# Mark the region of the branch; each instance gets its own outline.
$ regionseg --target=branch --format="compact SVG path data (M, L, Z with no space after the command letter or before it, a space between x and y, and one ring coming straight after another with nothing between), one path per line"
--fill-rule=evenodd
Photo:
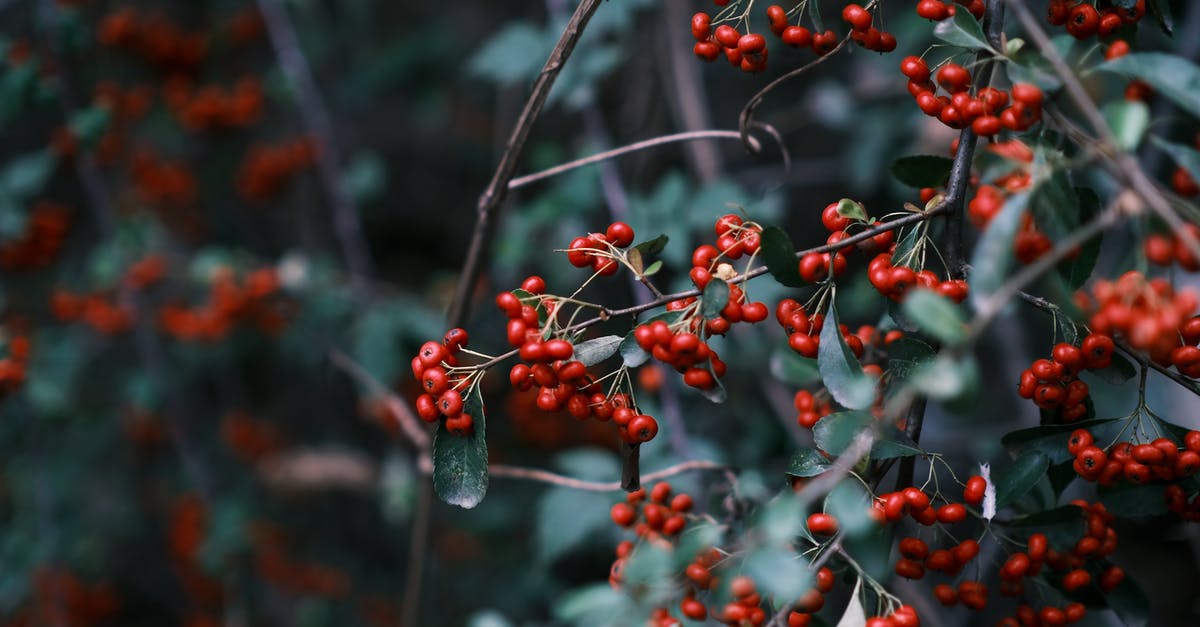
M581 0L535 82L532 91L517 121L491 181L477 202L477 218L466 260L460 275L448 316L450 327L462 326L468 313L470 297L487 253L494 218L507 193L509 181L513 178L526 141L533 125L540 114L556 78L575 47L587 24L602 0Z
M919 443L927 402L926 396L918 396L913 401L906 416L905 433L914 443ZM897 480L897 489L901 489L912 485L915 468L915 457L909 456L901 459Z
M621 482L597 482L578 479L539 469L497 464L493 464L488 467L490 477L530 480L568 488L590 491L610 492L623 489ZM692 460L676 464L655 472L645 474L640 477L641 482L654 482L687 472L698 470L724 470L733 468L729 465L705 460Z
M1144 370L1147 367L1151 368L1195 395L1200 396L1200 385L1195 381L1169 369L1149 359L1142 353L1131 346L1123 340L1115 340L1116 345L1141 365Z
M749 99L739 114L739 131L742 139L747 148L754 152L758 152L757 142L753 142L748 130L755 125L753 117L756 109L762 102L766 95L781 85L803 74L834 56L850 42L850 36L848 35L826 54L819 56L815 59L800 67L790 71L769 83Z
M1062 82L1067 94L1097 134L1102 152L1109 157L1117 169L1118 176L1163 220L1167 222L1193 254L1200 258L1200 241L1186 228L1186 224L1176 213L1166 198L1132 155L1119 149L1111 130L1093 101L1089 97L1085 89L1024 3L1017 0L1005 0L1013 9L1026 32L1036 43Z
M421 422L406 402L347 355L339 350L334 349L329 352L329 358L334 365L348 374L358 383L369 390L374 395L382 399L390 412L395 415L404 434L421 454L427 456L432 444L428 432L421 426Z
M356 293L362 294L365 287L364 281L370 278L372 270L369 248L354 204L343 184L339 169L340 157L334 137L332 122L306 57L300 46L294 26L281 0L258 0L258 5L281 69L296 96L298 108L305 127L317 144L317 169L332 212L333 227L350 271L352 284Z
M510 191L581 167L611 159L642 150L672 143L709 139L741 139L742 135L739 131L723 130L699 130L655 137L605 151L562 164L534 173L514 178L507 183ZM748 139L753 145L756 152L761 148L761 144L752 137Z

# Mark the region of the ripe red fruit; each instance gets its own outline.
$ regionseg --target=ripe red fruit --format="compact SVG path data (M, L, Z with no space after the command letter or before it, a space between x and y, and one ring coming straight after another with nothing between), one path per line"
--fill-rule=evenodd
M1100 14L1093 5L1086 3L1081 3L1072 8L1069 13L1066 25L1068 33L1077 39L1084 39L1096 34L1100 23Z
M931 20L938 21L945 19L949 16L949 7L940 0L920 0L916 6L916 13L923 18Z
M807 521L810 532L817 535L832 535L838 531L838 523L836 518L830 514L822 513L814 513L809 516Z
M711 33L711 18L707 13L699 12L692 16L691 23L691 31L695 39L699 42L707 40Z
M965 91L969 86L971 78L969 71L955 63L948 63L937 71L936 77L938 84L951 93Z
M637 513L634 507L627 503L620 502L613 505L610 511L610 516L617 525L624 527L628 527L632 525L636 519Z
M852 28L857 31L866 31L871 27L872 19L871 14L860 5L852 3L845 6L842 12L842 19L851 25Z
M982 503L988 482L980 476L971 476L968 480L964 489L964 501L969 504L974 505L978 505Z
M610 224L606 231L606 236L610 243L617 247L622 248L629 246L633 242L634 236L634 230L627 223L621 222L615 222Z
M719 44L728 49L737 49L740 38L740 34L737 29L727 24L724 24L717 27L713 36Z
M753 33L749 33L740 37L737 43L738 50L745 56L753 55L762 53L766 48L766 40L761 34Z
M813 42L811 31L805 27L796 25L789 25L782 31L781 38L784 44L796 48L803 48L811 46Z

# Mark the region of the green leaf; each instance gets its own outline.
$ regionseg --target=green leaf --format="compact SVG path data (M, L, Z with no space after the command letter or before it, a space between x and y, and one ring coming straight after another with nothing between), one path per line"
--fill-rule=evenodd
M1105 595L1109 605L1118 616L1125 627L1145 627L1149 624L1150 604L1148 597L1138 584L1131 577L1127 576L1112 590Z
M763 229L760 240L760 251L770 274L781 284L788 287L803 287L805 283L799 274L794 245L785 231L776 226L770 226Z
M952 45L975 50L988 50L999 56L991 47L980 25L968 11L956 11L952 18L943 20L936 25L933 32L936 37Z
M1129 78L1141 80L1149 84L1157 94L1164 96L1195 118L1200 118L1200 68L1184 58L1171 54L1155 52L1141 52L1128 54L1097 66L1096 70L1116 73Z
M888 429L875 440L872 446L870 456L872 460L881 460L922 455L926 453L902 431L893 428Z
M806 592L814 584L806 562L792 552L776 546L766 546L750 551L743 564L743 571L755 581L763 592L782 603L790 602Z
M1098 441L1109 436L1110 429L1105 426L1115 425L1120 421L1111 418L1087 420L1068 424L1045 425L1012 431L1001 438L1002 444L1009 449L1040 452L1048 457L1054 464L1073 459L1066 447L1069 434L1076 429L1085 428L1092 432Z
M713 403L719 404L724 403L727 398L727 392L720 378L713 369L711 359L705 363L705 368L709 371L712 376L714 383L714 388L699 390L700 394Z
M656 260L642 272L642 277L647 277L652 276L658 273L662 268L664 264L662 260Z
M1036 186L1030 199L1030 208L1036 225L1053 240L1063 237L1078 228L1081 223L1079 200L1065 170L1057 169L1047 176L1035 179ZM1046 157L1044 151L1038 150L1035 165L1041 164L1045 168L1051 167L1042 160Z
M1147 3L1151 12L1154 16L1162 32L1169 37L1173 37L1173 21L1169 9L1164 9L1161 3L1163 0L1148 0Z
M869 413L861 411L846 411L831 414L820 419L813 428L813 436L816 447L832 456L840 455L851 443L856 435L865 428L874 422L874 418Z
M835 516L839 522L839 529L850 537L858 537L875 528L876 524L867 512L871 507L871 498L857 479L846 479L839 482L829 493L825 500L826 511Z
M1118 100L1109 103L1104 106L1102 111L1105 121L1112 130L1117 146L1122 150L1133 151L1139 144L1149 124L1150 118L1149 108L1143 101Z
M603 532L610 526L609 513L610 504L606 499L597 498L595 494L560 486L556 486L544 491L537 504L536 544L538 557L543 563L547 563L580 545L585 540Z
M1050 458L1039 451L1031 450L1023 453L996 483L997 497L997 508L1003 507L1015 501L1029 491L1046 473L1050 464Z
M966 332L965 318L960 308L948 299L928 289L917 289L909 292L902 304L903 313L917 325L922 332L946 344L954 344L964 340Z
M520 82L529 81L536 77L544 62L554 45L553 33L549 33L544 29L538 28L525 21L514 21L497 32L479 47L468 63L469 72L474 76L501 85L512 85Z
M792 490L784 490L777 497L770 500L757 511L753 519L753 530L764 544L779 545L792 541L796 535L807 533L805 523L805 506Z
M643 257L658 254L665 248L669 240L668 236L663 233L654 238L635 244L632 248L638 251Z
M633 605L632 598L627 592L615 589L606 582L574 589L558 596L554 601L553 612L558 619L577 627L597 627L622 624L623 620L632 619L632 615L636 610Z
M894 379L905 380L918 368L932 360L934 356L934 351L929 345L922 341L909 336L905 336L885 345L888 357L887 368Z
M924 362L910 374L908 380L917 390L935 400L948 401L965 398L977 391L979 383L978 363L969 355L957 359L949 355L939 354Z
M71 118L69 124L73 133L84 146L93 146L108 127L111 119L111 113L107 107L96 106L78 111Z
M818 357L818 365L824 384L834 399L844 407L854 410L867 408L873 403L876 392L875 379L863 373L861 365L848 346L839 328L839 322L835 306L831 299L819 338Z
M1186 170L1193 180L1200 181L1200 151L1185 145L1168 142L1156 136L1151 135L1150 139L1151 143L1171 156L1175 163Z
M18 199L25 199L40 192L53 171L57 161L56 156L46 148L24 154L9 160L4 169L0 173L0 194L9 194Z
M1025 45L1019 51L1005 58L1007 72L1011 83L1029 83L1035 85L1047 93L1057 92L1061 87L1062 83L1055 73L1053 67L1045 56Z
M862 222L866 222L868 218L866 211L862 204L849 198L843 198L838 203L838 211L839 215L848 219Z
M1103 239L1102 233L1083 244L1078 255L1073 259L1059 263L1058 272L1071 290L1079 290L1091 276L1098 258ZM1078 214L1080 223L1090 222L1100 211L1100 200L1094 191L1088 188L1076 187L1074 191L1079 203L1079 209Z
M1122 481L1110 487L1102 487L1098 489L1099 500L1112 511L1122 513L1122 517L1135 518L1146 518L1166 514L1168 510L1166 501L1163 496L1163 489L1161 485L1140 485L1127 483Z
M728 303L729 295L729 288L725 281L718 278L712 278L703 291L701 297L702 301L700 311L702 318L707 319L711 319L719 316Z
M636 367L641 365L650 359L650 353L641 348L635 338L633 330L630 330L622 340L619 346L619 352L622 358L624 367Z
M1042 527L1068 524L1081 525L1084 521L1082 509L1075 505L1066 505L1019 517L1006 521L997 521L1006 526L1017 527Z
M1003 283L1012 266L1014 254L1013 241L1027 208L1030 197L1029 193L1019 193L1010 196L999 213L989 222L978 243L972 256L969 295L972 304L977 311Z
M607 335L582 342L575 345L573 359L581 362L586 366L592 366L600 363L617 353L623 340L622 336L612 335Z
M455 435L446 430L444 420L439 426L434 438L433 451L433 477L435 492L444 502L468 509L473 508L481 502L488 488L487 446L485 436L485 415L481 393L477 386L465 397L463 411L473 417L473 434L466 437Z
M793 387L798 387L808 385L820 381L821 377L817 361L813 359L804 357L787 347L777 347L772 353L769 364L770 372L776 379Z
M817 476L823 473L831 467L831 461L814 448L805 447L798 450L791 459L786 474L801 478ZM824 422L823 418L814 428Z
M932 155L914 155L899 158L892 162L889 168L890 173L900 182L913 188L941 187L948 179L953 162L950 158Z

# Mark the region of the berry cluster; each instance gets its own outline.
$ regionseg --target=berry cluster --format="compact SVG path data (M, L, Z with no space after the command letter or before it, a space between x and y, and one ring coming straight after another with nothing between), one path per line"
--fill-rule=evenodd
M50 304L51 310L58 320L65 323L82 322L103 335L114 335L126 332L131 329L136 317L136 310L129 304L116 302L111 294L94 293L90 294L77 294L62 289L52 292Z
M970 127L978 136L991 137L1006 129L1013 131L1024 131L1040 121L1042 116L1043 92L1035 85L1024 83L1013 84L1009 92L988 86L978 90L975 96L971 96L972 77L970 71L957 63L946 62L933 74L923 58L910 56L902 60L900 67L902 73L909 79L908 90L923 113L937 119L950 128L959 129ZM937 95L939 86L950 95Z
M17 335L7 339L7 355L0 359L0 400L11 394L25 381L26 369L30 351L30 343L27 337L23 335Z
M177 339L185 341L220 341L239 323L252 325L264 333L277 334L287 325L286 303L279 298L280 280L274 267L266 267L246 273L239 282L233 270L224 268L214 273L207 303L189 307L170 304L162 307L159 312L159 324L166 333Z
M634 240L634 230L625 222L614 222L607 227L605 233L594 233L574 239L569 245L567 257L570 264L578 268L592 267L593 271L602 276L608 276L616 273L620 265L614 260L611 248L621 249L630 246Z
M639 538L668 540L679 535L688 523L688 514L694 506L693 498L685 493L673 494L669 483L660 482L648 491L643 487L626 495L626 501L614 504L610 510L610 516L613 522L621 527L633 530ZM619 588L623 581L622 574L629 554L633 548L633 542L625 541L617 546L617 558L610 570L610 584Z
M185 162L165 159L148 146L141 146L132 155L131 171L139 199L146 204L160 210L180 209L189 206L196 200L198 184L194 170Z
M236 186L239 195L248 202L255 204L262 204L274 198L299 171L312 165L317 160L317 145L311 138L302 137L273 144L256 144L247 151L236 176Z
M1086 429L1077 429L1071 433L1068 443L1068 451L1075 457L1073 468L1079 476L1103 486L1111 486L1122 478L1134 484L1147 484L1155 481L1172 482L1194 475L1200 468L1200 432L1190 431L1185 438L1182 449L1170 438L1161 437L1148 442L1137 443L1129 441L1115 442L1106 449L1096 446L1093 434Z
M868 277L872 285L882 294L899 303L912 288L921 288L931 290L957 303L963 302L968 295L969 286L964 279L939 280L936 274L928 269L917 271L903 265L892 265L892 253L881 253L872 259L868 266Z
M894 51L898 43L891 33L880 30L872 25L873 19L871 13L859 4L851 3L844 6L841 18L851 26L851 37L857 44L866 49L882 53Z
M1078 296L1082 310L1090 314L1089 326L1096 333L1124 337L1133 348L1147 353L1150 359L1163 366L1175 365L1186 376L1200 376L1200 350L1196 346L1200 341L1200 320L1192 317L1198 305L1197 294L1189 290L1176 292L1168 281L1162 278L1149 280L1139 272L1129 271L1114 281L1099 280L1094 284L1091 298L1081 292Z
M264 102L264 91L260 80L255 77L243 77L230 89L217 84L203 85L194 89L189 79L178 75L172 77L169 88L165 90L165 102L182 127L192 132L239 128L253 125L260 119Z
M775 310L776 320L788 335L788 343L790 348L802 356L816 359L820 346L820 335L825 319L824 314L808 314L804 306L793 299L788 298L780 301ZM850 331L844 323L838 326L847 344L856 357L862 358L865 347L863 339Z
M209 50L208 35L202 31L188 33L161 14L140 14L135 7L125 6L105 16L98 27L97 40L101 45L121 49L144 59L154 66L165 71L194 71L207 55Z
M812 615L822 609L825 600L824 595L831 591L835 583L834 573L827 567L821 567L815 575L816 583L815 587L809 590L794 603L792 611L788 614L788 627L808 627L812 619Z
M9 271L29 270L45 266L54 260L62 246L69 224L68 211L65 206L47 201L38 201L28 216L26 228L23 233L0 244L0 267Z
M941 0L919 0L915 6L917 14L923 18L935 21L945 20L955 15L957 8L954 4L948 3ZM985 7L983 0L954 0L958 5L962 5L977 19L983 19Z
M469 341L468 333L459 327L446 332L441 343L434 341L425 342L411 361L413 375L424 391L415 401L416 412L424 421L432 423L444 419L447 432L468 437L473 431L473 417L464 411L464 393L459 390L470 383L469 376L457 370L457 354Z
M806 390L798 390L794 396L793 401L794 407L797 411L797 423L803 428L812 429L819 420L833 412L832 403L825 392L818 395Z
M1108 367L1112 361L1114 346L1112 338L1102 334L1091 334L1085 338L1079 347L1066 343L1059 343L1053 347L1050 359L1039 359L1021 373L1018 394L1023 398L1032 400L1041 409L1052 412L1064 422L1074 422L1084 417L1087 412L1086 401L1089 395L1088 384L1078 378L1079 371L1088 370L1100 370Z
M717 379L726 373L726 365L699 335L686 330L674 331L671 326L662 319L649 323L640 325L634 329L634 337L640 347L650 353L656 359L671 366L683 375L683 382L691 387L702 390L713 389L717 383Z
M766 40L761 34L753 33L740 34L734 26L724 23L712 29L711 18L707 13L701 12L692 16L691 29L696 42L693 47L694 55L706 61L714 61L723 53L730 64L748 73L756 73L765 70L768 56Z
M1018 139L1012 139L1007 141L990 143L987 150L1017 164L1016 168L995 178L988 184L980 184L967 206L968 217L976 228L983 230L1002 209L1010 194L1028 189L1032 183L1032 176L1029 168L1034 158L1033 151ZM1022 215L1013 245L1014 255L1019 262L1029 264L1050 250L1053 244L1049 237L1037 228L1031 213L1027 212ZM1073 258L1078 252L1072 251L1067 258Z
M1161 266L1169 266L1176 263L1186 271L1193 272L1200 270L1200 261L1187 246L1181 234L1177 232L1155 233L1147 236L1143 243L1145 255L1148 262ZM1185 224L1184 228L1196 239L1200 240L1200 227L1195 224Z
M1096 36L1105 37L1111 35L1126 25L1137 24L1145 14L1145 0L1138 0L1130 6L1125 7L1116 5L1099 9L1091 3L1078 0L1050 0L1047 10L1047 20L1051 25L1060 26L1065 25L1068 33L1075 38L1081 40Z

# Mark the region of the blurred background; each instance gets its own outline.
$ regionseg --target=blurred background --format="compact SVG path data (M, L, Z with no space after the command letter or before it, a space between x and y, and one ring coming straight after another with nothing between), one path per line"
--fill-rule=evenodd
M605 582L619 534L607 512L618 497L495 477L482 505L467 512L432 500L415 452L383 398L330 359L336 351L409 401L417 393L408 364L421 342L439 337L482 193L533 81L572 10L573 2L175 1L0 0L0 352L23 371L0 386L0 625L158 625L540 625L601 623L628 602ZM471 348L495 354L505 350L503 319L491 299L534 271L562 294L584 278L553 250L618 218L632 224L641 240L667 233L663 287L684 289L692 246L711 239L714 218L739 206L761 223L785 225L798 248L824 243L819 210L848 195L879 217L918 196L887 174L898 154L945 154L953 134L912 107L896 64L930 46L930 27L903 3L889 3L882 15L900 47L885 56L854 47L768 96L757 116L777 128L792 163L766 137L759 155L728 139L669 144L515 190L504 205L470 319ZM815 57L774 43L764 75L695 59L687 24L702 2L622 0L601 5L535 127L518 171L528 173L615 146L682 130L735 129L741 106L766 83ZM649 365L637 373L663 432L642 450L645 471L690 458L737 464L740 496L765 499L787 484L782 473L801 435L790 400L797 387L768 375L764 357L786 344L780 329L737 329L723 345L732 402L716 407ZM499 373L485 380L490 459L602 481L618 478L617 440L608 425L541 413ZM999 435L1037 422L1036 410L1011 395L1018 374L1054 333L1044 315L1007 316L985 343L983 400L970 418L931 409L925 444L962 450L965 461L1003 458ZM1177 576L1153 594L1179 612L1196 573L1194 555L1182 535L1176 546L1141 558ZM861 275L842 287L842 317L853 326L878 321L884 307ZM706 505L731 491L728 477L699 473L671 481ZM592 300L622 306L647 297L641 287L614 279L588 292ZM1195 398L1176 397L1151 380L1164 412L1185 406L1195 427ZM750 295L769 304L786 292L756 281ZM1128 386L1114 390L1115 416L1130 405ZM1194 32L1199 10L1178 18Z

